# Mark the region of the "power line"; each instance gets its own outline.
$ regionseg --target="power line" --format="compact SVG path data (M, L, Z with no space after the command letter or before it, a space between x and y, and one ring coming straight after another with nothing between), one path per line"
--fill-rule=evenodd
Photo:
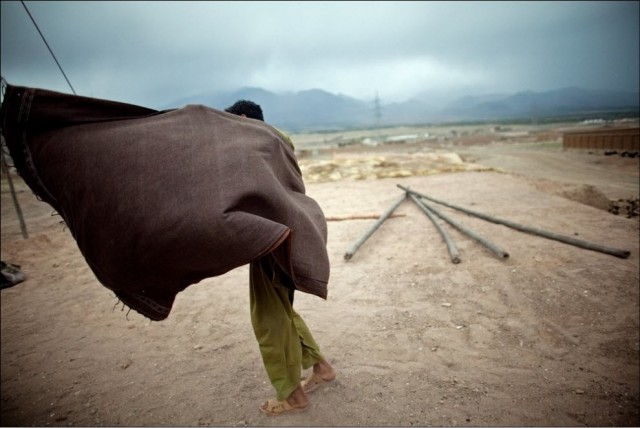
M378 93L376 90L376 95L374 101L374 114L376 123L376 127L380 125L381 113L380 99L379 98Z
M59 68L72 91L75 96L76 93L70 82L53 52L46 40L28 9L24 2L25 1L20 0L23 6L30 18L39 33L45 44L52 56Z

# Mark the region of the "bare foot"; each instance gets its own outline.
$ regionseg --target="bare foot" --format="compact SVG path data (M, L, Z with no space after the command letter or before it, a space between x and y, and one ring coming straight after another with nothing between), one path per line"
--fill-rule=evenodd
M305 407L310 403L301 385L295 389L287 399L287 402L294 407Z
M321 385L330 382L334 380L336 376L335 370L333 368L326 360L322 360L314 365L312 374L306 377L302 382L302 388L304 392L309 393L317 389Z
M275 399L271 399L265 402L260 406L260 410L264 413L275 416L290 412L297 412L305 410L308 406L309 402L303 389L302 386L298 386L287 399L283 401L279 401Z
M329 382L335 379L336 373L332 366L324 359L317 363L313 365L313 373L318 376L325 381Z

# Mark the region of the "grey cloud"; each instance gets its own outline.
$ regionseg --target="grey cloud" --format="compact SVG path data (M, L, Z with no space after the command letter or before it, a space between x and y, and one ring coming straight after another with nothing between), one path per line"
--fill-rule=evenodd
M413 92L456 91L452 81L459 77L461 89L491 92L556 89L565 86L583 86L596 89L638 90L638 2L396 2L167 2L163 1L91 2L26 1L29 8L77 91L81 94L115 99L154 107L194 93L231 90L258 82L267 90L298 90L316 87L357 97L368 97L378 88L386 99L399 99ZM2 75L10 82L68 92L68 87L19 1L2 1Z

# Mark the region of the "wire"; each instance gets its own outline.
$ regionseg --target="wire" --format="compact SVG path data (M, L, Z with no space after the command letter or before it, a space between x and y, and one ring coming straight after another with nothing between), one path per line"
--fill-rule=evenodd
M24 2L25 1L20 0L23 6L30 18L43 40L48 49L59 68L72 91L75 96L76 93L70 82L53 52L46 40L28 9Z

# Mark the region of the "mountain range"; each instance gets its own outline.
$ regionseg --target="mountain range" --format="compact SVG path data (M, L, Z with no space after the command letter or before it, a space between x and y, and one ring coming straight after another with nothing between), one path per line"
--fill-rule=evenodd
M482 121L529 120L534 121L560 117L592 117L599 114L619 114L637 117L640 111L640 93L604 90L594 90L572 87L543 92L526 91L513 94L499 94L463 97L441 106L435 106L417 98L399 103L383 103L379 100L365 101L342 95L338 95L319 89L314 89L291 93L275 93L260 88L246 87L234 91L199 94L176 100L162 109L179 108L189 104L201 104L222 110L240 99L251 100L261 105L266 121L277 127L290 132L302 132L340 130L385 126L418 125L441 123Z

